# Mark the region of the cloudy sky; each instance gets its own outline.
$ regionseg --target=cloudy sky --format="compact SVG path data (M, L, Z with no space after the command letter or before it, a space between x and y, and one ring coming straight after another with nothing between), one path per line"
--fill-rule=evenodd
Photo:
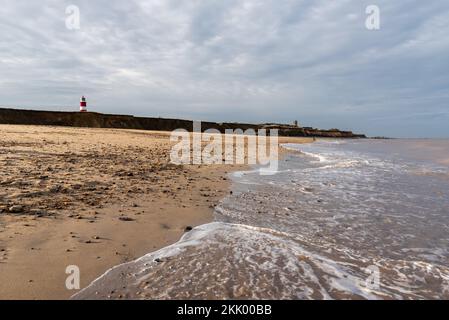
M325 128L337 127L375 135L414 137L449 137L449 4L447 0L367 0L139 0L82 0L78 1L44 0L40 1L2 0L0 7L0 106L58 110L77 110L80 95L87 95L90 110L102 112L222 121L269 122L291 122L296 119L303 125ZM366 7L373 4L380 8L380 30L370 31L365 27ZM74 4L80 9L80 29L67 29L66 7Z

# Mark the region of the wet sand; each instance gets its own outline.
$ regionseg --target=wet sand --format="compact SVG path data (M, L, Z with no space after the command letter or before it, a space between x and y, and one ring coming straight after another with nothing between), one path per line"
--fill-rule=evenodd
M3 169L0 173L0 299L66 299L77 292L65 289L66 267L73 264L80 268L82 288L113 266L129 261L173 243L189 228L212 221L213 208L228 191L229 183L226 174L242 166L216 165L191 165L177 166L169 163L169 155L172 144L169 140L169 133L132 130L0 125L0 163ZM299 142L305 139L280 139L280 143L294 140Z

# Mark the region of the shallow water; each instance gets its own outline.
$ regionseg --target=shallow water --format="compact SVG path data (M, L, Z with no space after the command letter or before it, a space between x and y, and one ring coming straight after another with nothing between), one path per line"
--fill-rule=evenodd
M203 298L322 299L345 298L388 299L449 298L449 167L444 163L449 157L449 140L328 140L311 144L291 145L286 146L295 151L280 161L280 172L271 176L259 175L257 170L233 174L233 194L225 199L216 209L216 222L198 227L187 234L176 244L145 256L136 261L114 268L75 298L113 298L121 295L126 298Z

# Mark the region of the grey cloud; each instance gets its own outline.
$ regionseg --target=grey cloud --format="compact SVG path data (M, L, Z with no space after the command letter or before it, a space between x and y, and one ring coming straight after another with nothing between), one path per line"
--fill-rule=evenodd
M373 1L343 0L339 1L271 0L214 1L174 0L93 1L81 0L66 1L46 0L35 2L20 0L3 0L0 11L0 105L23 107L75 109L80 95L87 94L91 108L101 112L132 113L140 115L178 117L222 121L291 121L298 118L302 124L358 130L374 135L415 136L449 136L449 127L442 119L447 119L449 76L449 6L443 1ZM381 31L365 30L365 7L374 2L381 8ZM65 29L65 7L71 4L79 6L81 13L81 30Z

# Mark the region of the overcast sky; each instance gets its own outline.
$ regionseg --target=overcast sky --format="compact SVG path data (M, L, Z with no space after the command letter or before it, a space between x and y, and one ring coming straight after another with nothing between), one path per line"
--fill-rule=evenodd
M0 6L0 106L56 110L77 110L81 94L87 95L89 111L221 121L270 122L291 122L297 118L302 125L326 128L336 127L374 135L413 137L449 137L449 4L447 0L368 0L281 0L113 0L78 1L44 0L2 0ZM380 30L370 31L365 27L366 7L372 3L380 8ZM66 29L66 8L75 4L80 10L80 30Z

